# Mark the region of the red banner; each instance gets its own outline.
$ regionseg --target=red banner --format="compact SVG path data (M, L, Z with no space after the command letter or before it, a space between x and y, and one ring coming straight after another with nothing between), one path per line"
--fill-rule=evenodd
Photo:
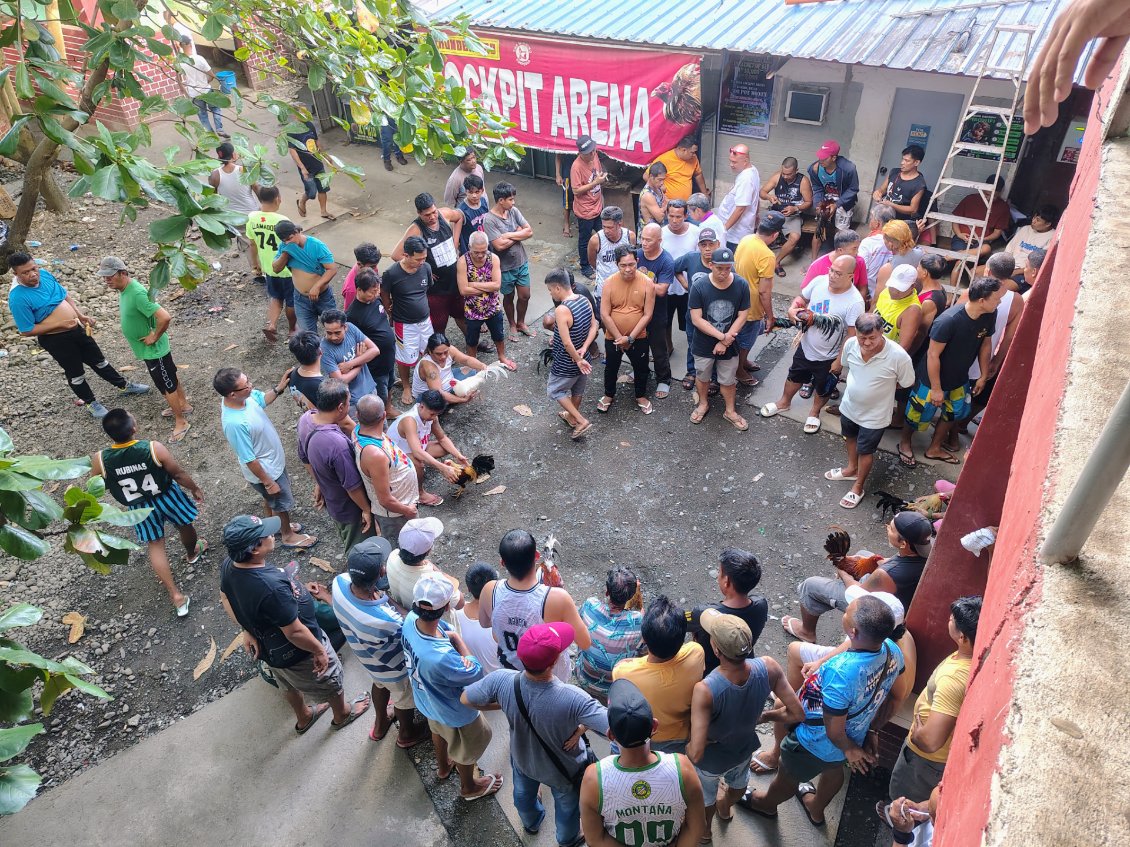
M478 33L487 55L470 51L462 38L454 37L440 43L447 75L465 88L471 98L479 99L488 109L515 124L510 134L524 146L545 150L576 153L576 137L589 134L609 157L632 164L645 166L687 134L696 133L701 117L700 57L613 47L558 43L549 40Z

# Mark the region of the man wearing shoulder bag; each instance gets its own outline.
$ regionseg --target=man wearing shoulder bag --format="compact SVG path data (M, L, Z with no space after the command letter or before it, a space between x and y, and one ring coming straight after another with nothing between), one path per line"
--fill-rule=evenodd
M557 843L563 847L575 847L584 843L579 820L579 789L586 767L596 759L582 736L587 728L606 736L608 729L607 710L580 688L562 682L552 674L555 662L574 640L574 628L565 622L536 624L521 635L516 651L525 671L500 669L465 689L461 698L463 704L481 710L503 710L511 727L510 742L515 804L525 830L532 835L538 832L546 814L537 793L543 784L553 792Z

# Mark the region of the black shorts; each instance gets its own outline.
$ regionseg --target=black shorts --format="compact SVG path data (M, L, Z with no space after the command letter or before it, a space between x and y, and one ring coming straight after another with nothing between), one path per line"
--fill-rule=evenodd
M840 422L842 436L846 439L855 440L858 455L873 455L877 450L885 429L871 429L861 426L844 415L841 409Z
M145 365L154 384L158 391L163 395L174 393L178 387L177 369L170 353L158 359L145 360Z
M811 361L806 358L802 347L798 346L795 353L787 375L787 381L801 384L812 383L817 394L822 397L827 397L835 387L836 383L829 379L830 369L835 359Z

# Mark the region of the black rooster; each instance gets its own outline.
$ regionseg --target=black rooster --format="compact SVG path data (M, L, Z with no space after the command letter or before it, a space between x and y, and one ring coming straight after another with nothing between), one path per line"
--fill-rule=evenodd
M459 476L454 484L456 488L454 495L457 499L463 495L468 484L478 481L482 477L488 476L495 470L495 461L493 456L480 454L474 457L470 465L460 465L450 460L446 463L460 470Z

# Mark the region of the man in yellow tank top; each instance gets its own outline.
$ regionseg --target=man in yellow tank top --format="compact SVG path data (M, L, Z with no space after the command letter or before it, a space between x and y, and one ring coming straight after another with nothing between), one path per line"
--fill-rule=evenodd
M891 341L897 343L910 354L914 350L922 321L922 312L915 287L917 279L917 268L913 265L899 265L893 269L884 287L878 293L875 302L874 310L883 321L883 334Z

